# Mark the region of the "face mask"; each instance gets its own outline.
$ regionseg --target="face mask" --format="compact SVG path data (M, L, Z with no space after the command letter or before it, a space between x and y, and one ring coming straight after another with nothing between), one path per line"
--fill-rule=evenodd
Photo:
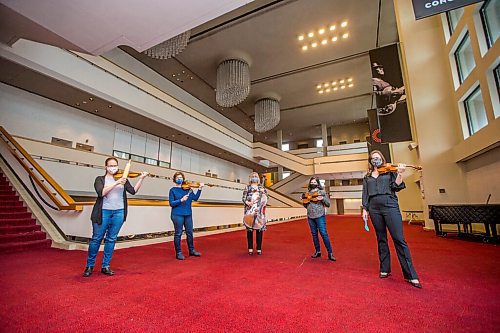
M371 160L371 164L376 167L380 167L382 164L382 159L380 158L372 158Z
M111 174L115 174L118 170L118 167L107 167L107 171Z
M318 187L318 185L316 184L310 184L310 187L313 188L313 189Z
M175 183L180 185L181 184L183 183L183 179L181 178L177 178L176 180L175 178Z
M259 182L259 178L257 177L252 177L251 180L252 183L258 183Z

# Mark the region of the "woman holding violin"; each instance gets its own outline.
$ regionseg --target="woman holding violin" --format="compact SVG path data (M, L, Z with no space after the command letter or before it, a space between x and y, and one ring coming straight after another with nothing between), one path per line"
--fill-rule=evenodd
M383 155L380 151L375 150L370 153L369 160L369 170L363 181L362 203L363 209L363 219L367 219L369 213L373 225L375 229L378 243L378 250L380 265L380 269L379 278L388 278L391 274L391 266L390 255L387 236L387 228L392 237L405 280L417 288L422 288L413 265L408 245L404 238L403 233L402 218L399 207L396 193L406 187L402 176L407 166L401 163L396 166L387 164Z
M189 256L201 257L200 253L196 251L194 247L192 210L191 206L193 200L197 201L201 195L201 191L204 185L203 183L196 184L186 182L184 174L181 172L176 172L173 177L173 180L176 185L170 189L169 196L169 203L171 207L171 219L174 225L174 246L176 254L176 259L181 260L185 259L181 249L181 237L184 227L185 229L189 253ZM199 188L195 194L192 189L192 188Z
M325 211L325 207L330 207L330 202L329 197L323 189L318 178L311 177L308 186L308 192L302 194L303 204L307 209L307 217L315 249L315 253L310 257L315 258L321 257L321 252L320 243L318 235L318 231L322 238L325 246L328 252L328 259L332 261L336 261L329 238L326 226Z
M91 276L95 261L100 245L105 236L104 254L101 271L104 275L114 275L114 273L110 268L110 263L118 234L127 216L127 192L133 195L137 193L141 186L144 178L149 174L145 172L138 174L139 179L133 187L126 177L115 178L118 172L118 162L116 158L111 157L106 159L105 163L106 171L105 175L95 178L94 187L97 194L97 199L93 207L91 218L93 230L92 237L89 244L87 262L83 275L85 277Z

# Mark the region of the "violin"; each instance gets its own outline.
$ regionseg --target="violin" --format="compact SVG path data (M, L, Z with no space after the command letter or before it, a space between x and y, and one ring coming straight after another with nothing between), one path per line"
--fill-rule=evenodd
M391 172L397 172L398 168L398 165L396 164L386 163L388 164L382 165L382 166L377 168L377 171L381 174ZM407 165L405 166L416 170L422 170L422 167L420 166L411 165Z
M305 192L307 193L302 194L302 200L303 204L307 204L312 201L312 202L316 202L320 200L316 197L320 196L319 192L315 192L311 193L309 192Z
M140 176L141 174L141 172L136 172L130 171L131 164L131 160L129 160L126 165L124 170L120 169L117 173L112 176L117 180L121 178L135 178ZM155 175L151 174L148 175L155 178Z
M185 181L181 184L181 188L185 190L189 190L193 188L198 188L200 187L200 183L199 182L195 182ZM203 185L211 187L215 185L211 184L205 184Z

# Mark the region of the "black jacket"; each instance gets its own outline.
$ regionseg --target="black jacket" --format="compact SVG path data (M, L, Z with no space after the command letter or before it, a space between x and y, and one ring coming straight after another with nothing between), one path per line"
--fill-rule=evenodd
M102 193L105 183L105 176L99 176L95 178L94 187L97 194L97 199L93 207L91 218L92 223L102 224L102 217L103 197ZM123 194L124 206L124 221L126 220L127 214L127 209L128 207L127 202L127 197L126 193L128 192L133 195L137 192L127 179L124 188Z
M369 206L370 198L377 195L390 195L394 197L397 202L397 197L395 193L405 188L405 183L403 182L397 185L395 181L397 177L397 174L393 172L389 172L387 173L381 174L376 178L366 175L363 179L362 205L365 210L369 211Z

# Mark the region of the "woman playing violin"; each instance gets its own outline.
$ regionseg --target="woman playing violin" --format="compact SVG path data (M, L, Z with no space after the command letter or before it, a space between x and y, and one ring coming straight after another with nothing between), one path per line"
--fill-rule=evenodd
M380 267L379 278L387 278L391 273L391 264L387 236L387 228L392 237L405 280L417 288L421 288L416 271L413 266L409 248L404 238L403 233L402 218L399 207L396 192L405 188L402 175L407 167L403 164L398 165L395 172L382 169L383 173L377 170L387 164L383 155L379 150L375 150L370 153L369 160L369 170L363 181L362 203L363 209L363 218L366 219L369 214L377 236Z
M307 208L307 217L311 232L315 249L315 253L310 257L315 258L321 257L321 252L320 243L318 235L318 231L322 238L325 246L328 252L328 259L332 261L336 261L333 252L326 226L325 213L325 207L330 207L330 202L328 194L323 189L318 178L311 177L309 181L308 192L304 193L302 197L303 201L303 205Z
M176 259L181 260L185 259L181 249L181 237L184 227L186 233L189 255L192 256L201 257L200 253L196 251L194 247L192 210L191 206L193 200L197 201L201 195L201 191L204 185L203 183L197 184L196 185L185 182L185 178L183 172L176 172L173 177L173 180L176 185L170 189L169 196L169 203L171 207L171 219L174 225L174 246L176 254ZM193 192L192 187L197 187L198 189L196 193Z
M87 264L83 274L84 277L89 277L92 273L98 251L104 236L105 238L104 251L101 272L106 275L114 275L114 272L109 267L118 234L127 216L127 192L133 195L138 192L142 184L143 180L148 174L146 171L139 174L139 179L133 187L127 179L121 177L117 179L114 177L118 171L118 162L116 158L110 157L105 160L106 174L95 179L94 186L97 196L91 215L93 233L88 248Z

